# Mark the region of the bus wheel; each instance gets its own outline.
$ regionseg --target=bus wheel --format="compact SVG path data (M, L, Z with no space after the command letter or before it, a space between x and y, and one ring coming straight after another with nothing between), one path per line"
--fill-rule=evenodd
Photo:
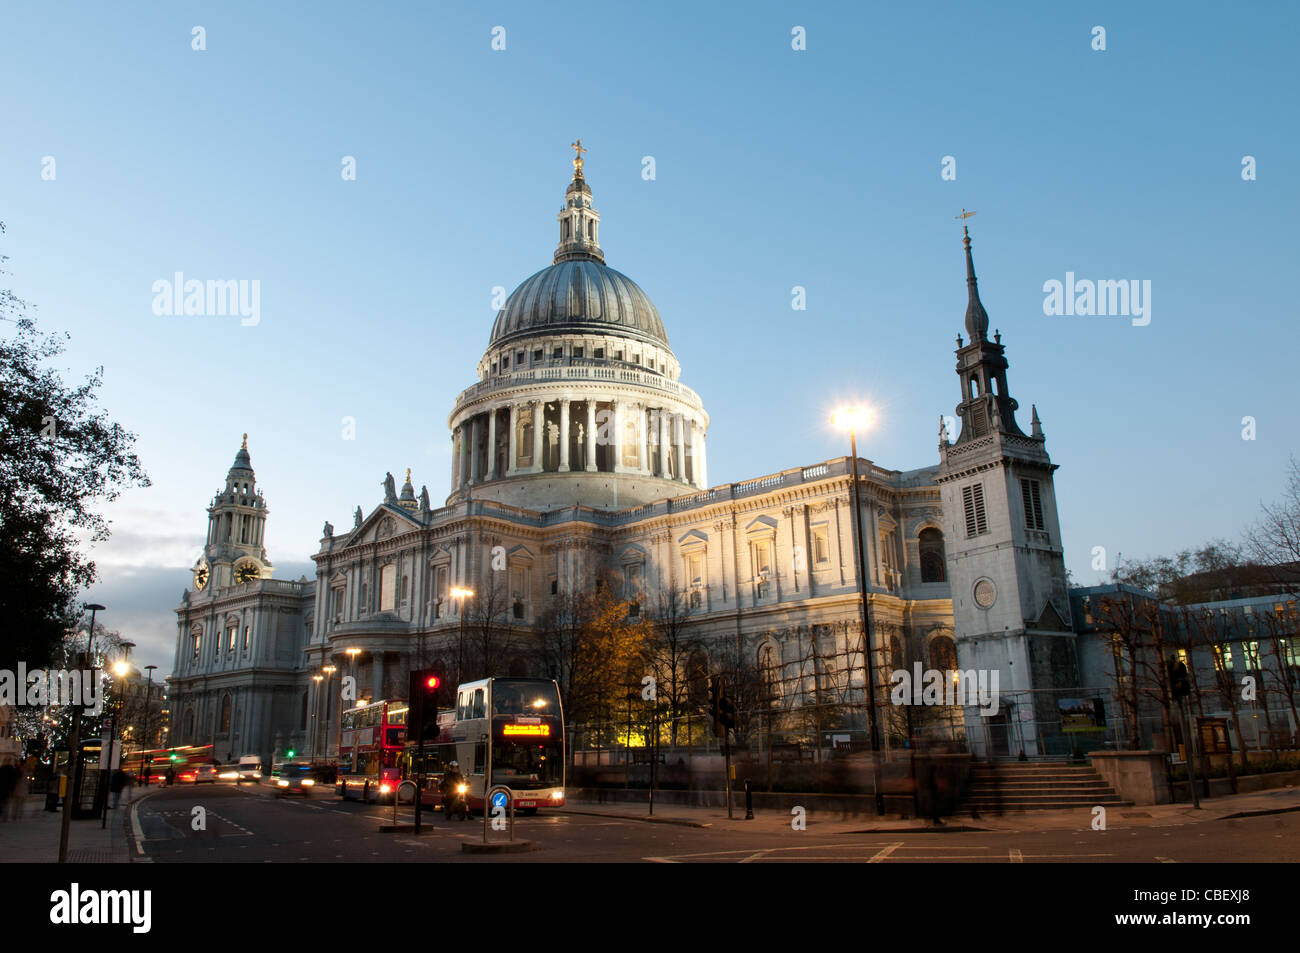
M413 804L416 787L414 782L408 780L401 783L398 788L397 795L399 803L404 805Z

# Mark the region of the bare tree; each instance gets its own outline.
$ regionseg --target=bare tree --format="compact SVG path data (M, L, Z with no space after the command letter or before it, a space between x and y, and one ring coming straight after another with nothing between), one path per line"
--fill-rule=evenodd
M699 642L690 635L690 617L692 610L687 592L666 586L656 593L651 618L653 634L647 648L647 660L656 683L656 700L666 703L669 726L669 740L671 747L677 747L679 720L688 705L688 683L687 662L692 652L698 650Z

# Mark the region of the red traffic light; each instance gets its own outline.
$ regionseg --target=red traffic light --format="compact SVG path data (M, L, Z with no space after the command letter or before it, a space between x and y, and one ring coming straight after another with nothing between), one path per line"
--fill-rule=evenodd
M428 690L436 690L440 684L440 680L438 676L434 675L430 675L426 678L425 685Z

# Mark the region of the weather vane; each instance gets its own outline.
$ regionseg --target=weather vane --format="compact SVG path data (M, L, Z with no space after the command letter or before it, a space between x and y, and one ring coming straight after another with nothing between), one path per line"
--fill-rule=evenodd
M581 140L580 138L570 145L575 149L575 157L573 161L576 175L581 176L583 168L583 162L582 153L589 151L581 145Z
M968 233L967 228L965 224L965 220L976 215L976 212L972 211L968 211L963 208L960 215L954 217L961 222L962 220L964 234Z

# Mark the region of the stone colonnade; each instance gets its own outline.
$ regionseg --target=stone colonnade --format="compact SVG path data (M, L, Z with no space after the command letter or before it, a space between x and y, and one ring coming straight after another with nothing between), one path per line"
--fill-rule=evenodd
M586 398L542 398L496 403L476 413L459 415L452 428L452 493L466 486L514 476L550 472L614 472L673 480L701 488L708 488L704 423L696 413L678 406L663 407L611 395Z

